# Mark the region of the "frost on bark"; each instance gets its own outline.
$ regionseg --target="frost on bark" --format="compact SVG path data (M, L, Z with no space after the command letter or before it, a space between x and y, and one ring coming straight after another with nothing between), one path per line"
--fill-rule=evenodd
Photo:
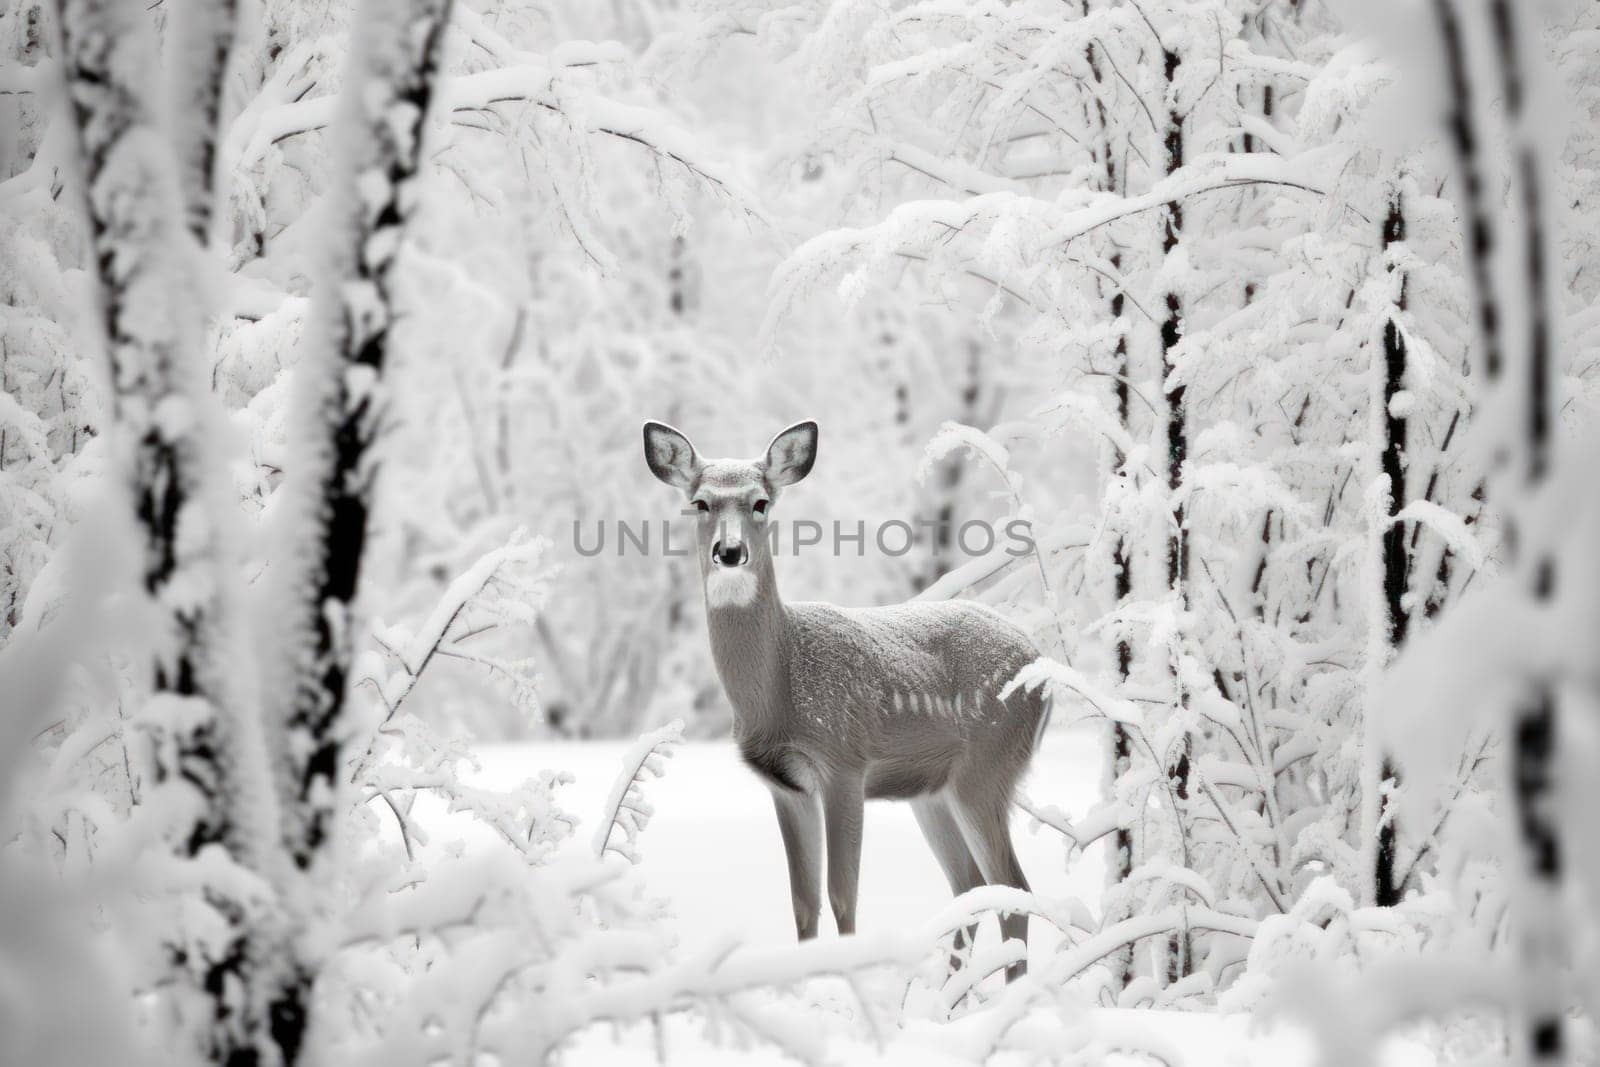
M193 859L216 846L257 872L270 865L271 835L257 830L271 815L252 698L228 664L230 567L219 530L222 485L214 470L209 394L201 356L204 308L195 301L196 248L185 229L183 200L167 133L154 118L149 80L157 68L155 42L141 7L103 0L63 0L57 11L64 72L84 189L100 323L110 364L111 424L107 434L140 545L139 576L156 632L143 717L160 738L151 774L157 789L188 789L197 796L193 821L169 828L177 855ZM197 1039L208 1057L219 1062L251 1062L263 1030L246 995L265 954L247 906L214 883L203 894L226 928L220 951L206 952L189 944L189 930L164 931L177 981L194 988L209 1014ZM215 109L201 115L179 114L180 139L215 142Z
M1550 279L1549 221L1536 136L1527 113L1528 71L1524 50L1538 46L1525 6L1505 0L1485 0L1482 31L1493 44L1492 71L1474 71L1467 41L1469 6L1459 0L1435 0L1433 6L1448 78L1448 131L1461 176L1463 217L1479 338L1478 367L1484 379L1485 407L1500 405L1509 415L1493 446L1489 496L1503 516L1507 569L1521 580L1532 603L1546 606L1555 596L1558 578L1549 542L1527 528L1525 516L1548 479L1553 453L1554 296ZM1530 1064L1567 1063L1565 968L1569 933L1563 892L1566 868L1556 777L1559 713L1554 678L1537 674L1527 678L1509 713L1511 810L1518 839L1512 907L1521 967L1515 1044ZM1487 81L1500 96L1510 144L1510 202L1518 208L1516 221L1495 218L1499 197L1487 188L1488 101L1474 98L1479 82ZM1520 301L1525 314L1508 317L1507 308ZM1525 328L1519 337L1508 328L1512 321Z
M309 872L326 853L339 811L349 676L358 621L356 598L369 534L384 410L384 375L396 313L395 270L404 227L414 205L424 126L440 67L450 0L367 1L353 27L351 60L334 137L337 167L332 186L323 272L305 352L296 374L296 447L300 449L286 504L288 531L280 564L291 571L286 584L287 690L282 714L278 777L286 851L295 868ZM315 962L299 959L272 1007L274 1035L286 1064L297 1061L307 1026Z

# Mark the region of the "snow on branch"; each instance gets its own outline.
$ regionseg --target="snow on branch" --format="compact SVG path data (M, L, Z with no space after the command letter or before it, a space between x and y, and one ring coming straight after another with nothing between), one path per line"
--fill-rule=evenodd
M665 772L665 760L671 756L673 747L683 741L684 721L676 719L663 726L640 736L624 757L623 766L611 789L602 821L597 828L593 844L595 855L602 858L608 852L622 856L635 865L641 860L635 844L653 814L653 809L642 792L646 779L661 777ZM616 833L620 828L623 836L616 840Z
M1136 823L1139 813L1128 804L1120 799L1098 805L1078 820L1072 820L1056 805L1037 805L1028 797L1019 795L1013 803L1041 825L1046 826L1067 838L1074 850L1080 850L1113 833Z
M1041 686L1065 692L1087 706L1093 713L1123 726L1157 765L1165 764L1158 754L1168 747L1159 736L1153 741L1146 735L1143 711L1131 701L1105 693L1073 667L1042 658L1023 668L1001 692L1001 700L1018 688L1033 689ZM1279 882L1270 865L1258 856L1255 844L1201 766L1191 768L1192 777L1234 839L1274 907L1280 912L1287 910ZM1224 783L1265 795L1274 787L1274 782L1252 773L1249 781ZM1030 810L1030 814L1079 843L1077 830L1059 818L1047 818ZM1099 812L1102 825L1093 826L1099 837L1117 828L1102 824L1122 815L1114 804ZM1178 832L1186 832L1180 822Z
M773 225L756 198L722 165L697 137L660 110L613 100L593 92L566 98L552 90L550 69L542 63L460 75L441 85L440 104L454 113L488 110L498 104L522 102L562 116L577 129L637 144L661 160L678 165L742 212L769 227Z
M980 429L947 420L929 442L917 472L918 482L925 483L937 463L956 450L964 448L985 459L1009 484L1011 480L1009 472L1009 452L988 434Z
M1246 939L1254 938L1258 927L1256 921L1189 904L1129 918L1104 927L1100 932L1059 953L1007 989L990 1010L975 1018L971 1026L951 1036L956 1054L976 1062L985 1062L997 1051L1008 1033L1038 1006L1039 998L1059 989L1117 951L1149 938L1165 936L1184 928L1227 934Z
M921 602L954 599L971 589L997 576L1026 557L1003 549L976 556L948 572L910 599ZM1058 553L1086 548L1091 540L1090 531L1080 525L1054 529L1047 534L1036 535L1035 548L1039 555L1050 558Z
M542 587L512 582L513 572L533 566L548 548L547 538L528 539L520 528L502 545L486 553L448 584L423 622L415 629L374 621L374 639L398 668L386 673L381 656L369 652L361 681L372 687L384 708L351 773L350 781L366 790L368 799L385 799L409 839L407 816L390 797L389 792L429 790L449 798L453 810L470 810L526 853L514 827L521 824L520 812L543 810L543 803L514 796L509 807L495 807L487 791L475 790L461 783L447 765L468 761L467 753L438 739L423 722L401 712L429 666L440 656L483 666L493 675L509 679L521 692L527 684L518 665L462 649L460 642L498 625L497 614L524 617L538 606L526 601L542 596ZM511 590L495 598L490 589L507 583ZM503 607L506 600L513 601L509 612ZM420 766L414 773L405 764ZM486 611L489 621L480 621Z
M219 149L222 165L230 172L245 172L262 160L270 147L296 134L325 127L332 122L338 98L336 94L308 97L316 86L315 67L337 53L343 42L331 37L319 37L292 45L278 61L257 93L229 125ZM314 114L315 122L307 121Z
M1085 431L1102 437L1122 455L1130 454L1136 445L1125 427L1100 403L1090 396L1080 392L1068 392L1055 397L1048 408L1040 413L1045 416L1044 426L1049 432L1060 433L1072 431Z
M1442 539L1448 549L1476 570L1483 566L1483 549L1464 517L1429 500L1413 500L1392 517L1394 522L1414 522L1427 527Z
M1143 711L1133 702L1104 692L1079 671L1069 666L1050 660L1041 658L1023 668L1001 691L999 698L1005 701L1016 689L1034 689L1044 686L1053 690L1060 689L1076 698L1089 708L1092 713L1133 728L1142 729L1145 719Z
M1317 172L1324 154L1310 150L1291 160L1268 154L1202 155L1153 184L1145 193L1131 196L1079 190L1052 201L1007 190L984 191L961 200L929 199L901 202L879 222L860 228L839 227L814 236L794 251L775 270L770 288L771 304L761 333L770 346L782 321L799 301L830 278L841 274L840 293L847 301L859 295L869 274L884 272L902 257L951 259L976 265L992 278L1030 277L1042 260L1061 259L1069 243L1118 221L1209 193L1258 186L1275 186L1321 196L1325 191Z
M501 546L485 554L445 587L426 620L413 632L400 625L386 626L379 620L374 623L374 635L399 663L400 672L377 683L391 717L411 691L435 656L449 649L447 639L456 623L471 605L498 576L511 567L529 565L539 560L550 544L545 538L528 539L519 529Z
M660 109L613 100L591 90L564 93L559 86L561 70L623 60L624 56L614 43L566 42L548 58L518 52L510 65L443 78L436 90L436 104L442 113L458 116L494 110L498 105L522 103L559 116L577 130L633 143L662 161L675 164L742 213L770 228L773 224L760 205L759 199L710 151L704 141ZM236 153L232 166L246 170L262 160L270 148L288 138L326 128L334 122L337 96L326 94L284 101L260 108L251 118L252 128L229 133Z

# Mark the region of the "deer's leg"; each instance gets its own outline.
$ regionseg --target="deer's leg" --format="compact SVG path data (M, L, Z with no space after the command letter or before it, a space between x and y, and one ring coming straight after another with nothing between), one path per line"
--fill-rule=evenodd
M839 933L845 935L854 934L861 846L864 801L863 784L859 779L840 777L829 780L824 788L823 801L828 857L828 885L829 897Z
M964 791L958 786L954 803L958 821L966 841L988 884L1007 885L1027 892L1030 888L1015 853L1010 836L1008 797L985 790ZM1028 916L1024 914L1009 914L1001 918L1002 936L1006 939L1018 939L1027 944ZM1027 967L1024 961L1007 967L1006 974L1008 983L1026 973Z
M798 938L803 941L816 937L820 916L820 889L823 856L822 845L822 821L816 800L812 795L775 788L773 794L780 831L786 854L793 910Z
M984 883L980 868L965 842L958 824L946 800L938 796L923 796L910 801L913 812L925 838L944 872L953 894L957 896ZM963 951L975 941L977 925L971 924L954 932L954 954L951 959L952 970L961 967Z

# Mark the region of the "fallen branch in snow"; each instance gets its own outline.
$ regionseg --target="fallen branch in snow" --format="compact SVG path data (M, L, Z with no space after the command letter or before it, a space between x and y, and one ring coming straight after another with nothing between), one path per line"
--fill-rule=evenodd
M682 742L684 720L677 719L641 736L625 756L623 769L615 781L609 796L604 818L597 830L594 841L595 856L602 857L609 851L620 855L636 865L641 859L633 844L653 814L653 809L643 795L642 786L646 778L661 777L664 773L664 760L672 755L671 747ZM620 826L623 832L622 840L613 843L613 835Z

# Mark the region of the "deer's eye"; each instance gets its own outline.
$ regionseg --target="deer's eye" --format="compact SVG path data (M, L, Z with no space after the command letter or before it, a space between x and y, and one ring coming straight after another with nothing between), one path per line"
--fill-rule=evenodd
M696 500L692 502L697 510L702 513L706 513L710 511L708 503L704 500Z
M769 501L763 499L755 501L752 507L754 514L761 516L765 515L769 505Z

